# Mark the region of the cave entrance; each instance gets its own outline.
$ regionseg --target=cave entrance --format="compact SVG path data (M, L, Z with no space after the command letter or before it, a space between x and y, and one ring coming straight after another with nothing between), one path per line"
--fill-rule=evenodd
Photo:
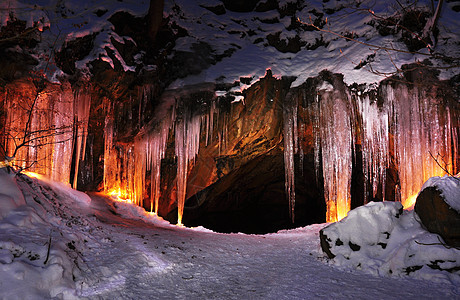
M189 227L201 226L217 232L226 233L235 233L240 232L250 234L259 234L272 233L284 229L288 229L325 222L326 208L323 192L316 182L313 159L313 155L302 157L296 156L295 185L296 189L295 220L293 224L289 215L289 203L285 191L285 177L283 152L261 155L223 177L213 184L188 199L185 204L183 218L183 224ZM166 219L173 223L177 220L177 210L169 213Z

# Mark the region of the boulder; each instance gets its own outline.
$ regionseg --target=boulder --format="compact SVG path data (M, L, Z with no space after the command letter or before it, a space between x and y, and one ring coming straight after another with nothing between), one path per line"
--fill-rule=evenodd
M456 247L460 247L460 215L458 211L450 207L447 203L441 189L435 186L430 186L421 191L417 198L415 206L415 211L419 217L423 226L429 231L440 235L449 246Z
M400 202L372 202L349 211L347 217L338 222L333 223L320 230L320 243L322 249L330 259L340 256L347 260L359 257L364 254L358 254L357 252L364 252L370 256L378 256L386 249L392 232L403 210Z

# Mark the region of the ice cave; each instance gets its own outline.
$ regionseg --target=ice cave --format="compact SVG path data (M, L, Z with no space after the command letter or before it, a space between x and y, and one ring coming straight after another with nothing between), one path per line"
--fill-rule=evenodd
M459 1L332 1L270 0L239 1L197 0L103 1L5 0L0 5L0 167L28 174L38 174L90 195L106 195L121 203L131 203L173 224L188 228L201 227L220 233L266 234L318 224L339 222L353 209L374 202L398 202L405 209L413 209L417 195L431 177L460 174L460 86Z
M459 173L459 137L458 80L439 80L435 73L411 63L402 68L402 76L388 77L373 85L362 83L347 84L342 74L326 67L315 76L309 76L299 85L299 76L276 70L282 66L260 65L262 77L245 73L232 82L221 79L211 82L208 74L187 83L185 75L198 73L227 56L231 57L232 48L219 56L220 49L210 49L208 44L191 41L189 46L179 46L192 36L186 31L199 30L196 25L179 24L172 14L150 29L156 32L154 40L140 27L148 20L119 11L108 19L114 28L107 38L112 42L99 50L99 60L88 46L97 44L100 33L86 34L85 30L70 32L61 45L55 46L53 58L34 67L44 74L28 75L27 60L10 64L25 71L5 70L2 92L2 156L13 157L15 165L50 177L83 191L100 190L130 201L175 223L195 226L201 225L224 232L273 232L280 229L342 219L350 209L374 201L399 201L409 208L421 186L429 177ZM28 47L35 37L28 37L20 41L4 42L4 56L16 60L19 54L6 46ZM18 16L3 19L4 37L14 34L23 23ZM232 21L239 15L242 23L248 20L225 5ZM175 42L171 59L159 56ZM149 16L162 5L161 1L151 1ZM282 15L290 16L288 1L285 11L280 8ZM268 14L259 4L260 18ZM90 78L81 74L86 69L93 73ZM39 12L35 11L36 23L40 24ZM53 72L53 79L41 79ZM209 7L206 16L214 15ZM191 67L179 68L188 62Z

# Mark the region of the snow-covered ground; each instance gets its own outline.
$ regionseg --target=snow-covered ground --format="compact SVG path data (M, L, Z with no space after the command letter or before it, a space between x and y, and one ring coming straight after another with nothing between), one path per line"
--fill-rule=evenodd
M460 299L460 275L440 271L426 281L402 274L380 275L356 270L350 266L335 267L334 262L326 259L319 246L319 231L327 224L322 224L265 235L220 234L201 228L193 229L175 226L145 212L141 208L126 203L114 201L100 194L89 195L69 189L63 185L21 175L8 174L4 169L0 169L0 299L70 299L74 298L105 299L326 299L343 298L366 299ZM362 258L371 261L372 257Z

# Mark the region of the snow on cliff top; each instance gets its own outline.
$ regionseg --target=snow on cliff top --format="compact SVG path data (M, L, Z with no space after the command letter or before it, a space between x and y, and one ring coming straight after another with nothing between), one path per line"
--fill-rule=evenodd
M203 82L214 82L218 79L233 83L241 77L252 77L252 83L264 76L269 67L276 76L297 76L294 86L302 84L308 77L315 76L323 69L344 74L345 83L373 83L382 80L382 76L369 72L370 64L374 70L384 73L395 71L395 66L421 61L429 56L421 54L377 50L367 44L400 49L404 52L408 48L391 34L384 36L380 35L374 26L368 25L376 20L369 11L370 8L377 16L387 17L395 14L396 10L400 9L398 3L385 1L362 1L357 10L355 1L302 1L288 0L278 1L280 8L295 4L297 10L294 16L283 16L275 9L264 12L239 13L227 10L224 14L217 15L207 8L223 5L221 1L213 0L165 0L164 16L186 30L188 35L177 40L174 51L190 51L193 44L206 43L210 46L212 55L225 57L197 75L188 76L173 83L169 88L175 88ZM0 24L5 25L11 11L20 19L27 20L30 25L37 21L44 26L50 25L50 29L43 32L41 47L43 51L48 50L56 40L57 50L63 42L93 33L97 33L95 45L89 55L77 63L77 68L85 70L89 61L99 58L106 61L113 66L113 62L107 53L107 48L111 50L120 61L125 71L134 71L133 67L124 63L123 59L111 42L111 37L118 41L124 40L114 32L113 26L107 19L118 11L126 11L136 16L144 16L148 12L149 1L126 0L122 1L68 0L61 1L53 0L7 0L0 3ZM437 53L456 57L460 57L460 48L458 41L460 34L459 12L453 10L454 3L448 2L443 5L438 27L440 31L435 49ZM329 33L305 29L296 19L306 23L316 20L328 21L324 28L339 34L351 35L364 44L349 41ZM283 53L270 44L269 39L278 39L283 43L288 44L290 40L298 40L301 49ZM452 68L442 72L442 78L449 78L460 69ZM417 2L418 7L430 8L431 2L427 0ZM56 79L61 73L56 68L50 76ZM357 68L365 59L369 61L367 65ZM427 48L418 51L427 55Z

